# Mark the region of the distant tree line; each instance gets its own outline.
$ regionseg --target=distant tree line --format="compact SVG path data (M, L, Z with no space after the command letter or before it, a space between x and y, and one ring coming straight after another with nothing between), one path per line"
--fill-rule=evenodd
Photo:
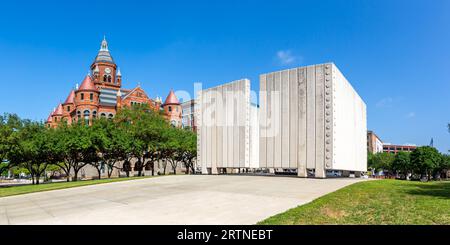
M372 171L377 172L383 171L385 175L404 179L412 178L410 179L422 179L426 178L429 180L436 179L448 178L447 174L450 169L450 156L446 154L441 154L436 148L428 146L417 147L413 152L400 152L394 155L393 153L381 153L373 154L369 153L368 158L368 166Z
M150 109L144 105L137 105L130 108L125 108L119 111L113 119L98 118L93 120L90 125L85 125L84 120L70 125L62 121L57 128L48 128L44 123L20 119L17 115L11 114L0 115L0 175L9 170L22 170L31 176L33 184L39 184L39 180L46 172L51 172L58 169L65 173L67 180L78 181L80 170L87 165L93 166L98 172L98 178L101 178L101 171L106 167L109 179L115 170L119 168L129 176L133 162L138 176L142 176L145 169L151 169L153 176L155 172L155 164L163 163L164 173L169 163L176 175L177 165L182 164L186 165L187 173L195 171L194 166L196 155L196 135L191 131L173 127L165 120L161 114Z

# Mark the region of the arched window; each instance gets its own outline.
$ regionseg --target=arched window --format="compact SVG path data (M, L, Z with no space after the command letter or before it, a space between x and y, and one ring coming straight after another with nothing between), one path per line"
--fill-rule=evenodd
M112 82L112 78L109 74L108 78L108 82L111 83Z
M89 123L90 112L89 110L85 110L83 113L85 124L88 125Z
M104 75L103 78L103 82L106 82L107 80L107 75Z
M81 117L81 111L77 111L77 116L79 120Z
M113 114L109 114L108 117L109 120L112 120L114 116Z
M172 107L170 105L168 108L169 113L170 112L172 112Z
M106 114L105 113L101 113L101 118L106 118Z
M92 115L93 119L95 119L97 118L97 111L93 111L93 117Z

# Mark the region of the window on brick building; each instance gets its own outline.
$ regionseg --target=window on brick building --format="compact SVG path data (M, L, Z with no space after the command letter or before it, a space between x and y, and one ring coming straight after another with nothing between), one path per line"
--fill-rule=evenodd
M112 77L110 76L108 76L108 82L111 83L112 81Z
M104 75L103 78L103 82L106 82L107 80L107 75Z
M168 108L169 113L170 112L172 112L172 107L170 105Z
M84 94L82 92L81 94L80 97L81 95L81 100L84 100Z
M67 111L70 112L70 106L67 106Z
M85 110L83 113L84 118L86 126L87 125L89 124L90 111L89 110Z
M93 101L94 97L93 93L90 93L90 101Z

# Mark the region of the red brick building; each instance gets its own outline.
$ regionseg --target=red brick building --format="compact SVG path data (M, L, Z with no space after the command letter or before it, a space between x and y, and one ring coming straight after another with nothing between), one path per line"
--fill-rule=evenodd
M126 89L122 88L122 75L120 70L117 66L109 50L107 42L105 38L101 43L101 47L94 61L90 67L90 73L85 77L80 86L71 91L64 103L58 105L50 115L47 120L48 127L55 127L60 121L64 120L70 123L82 120L90 124L93 119L100 117L107 118L113 118L119 109L123 107L129 107L136 104L146 104L156 111L162 110L162 98L151 99L145 91L139 86L132 89ZM180 105L172 90L166 100L164 111L166 112L166 117L174 124L178 126L177 115L176 111L180 112L180 122L181 120L181 112Z
M399 152L410 152L414 151L417 147L418 146L412 145L400 145L388 144L384 144L383 147L383 152L396 154Z
M182 108L180 103L173 90L171 90L164 103L163 106L166 117L174 127L182 127Z

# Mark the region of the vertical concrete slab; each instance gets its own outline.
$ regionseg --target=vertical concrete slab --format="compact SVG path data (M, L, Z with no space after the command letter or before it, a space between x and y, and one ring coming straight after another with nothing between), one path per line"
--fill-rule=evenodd
M239 108L237 111L238 115L238 119L239 141L239 167L242 168L246 167L245 164L246 152L245 152L247 148L245 143L246 139L246 116L247 112L245 102L245 83L244 81L240 81L237 85L237 90L238 108Z
M227 122L228 142L227 168L231 168L233 167L234 155L234 134L233 130L234 120L234 102L233 87L229 85L230 86L226 86L227 88L227 118Z
M260 97L259 95L260 101L259 128L260 136L259 145L260 143L259 150L259 163L261 168L266 168L267 166L267 140L266 136L267 114L267 109L266 111L267 105L267 89L266 75L264 74L260 76Z
M307 68L297 68L298 80L298 134L297 132L298 138L298 156L297 154L298 162L298 177L307 177L307 97L306 99L307 93Z
M289 168L290 156L290 133L291 135L290 128L290 106L291 102L290 101L289 70L285 70L281 72L281 97L280 95L281 103L281 145L280 143L281 149L281 168Z
M223 134L223 118L224 114L223 105L223 100L222 96L223 92L223 86L219 86L217 89L216 101L217 111L216 118L217 116L217 159L216 164L217 162L217 167L221 168L224 167L223 160L223 148L224 142L223 144L224 139Z
M274 103L272 99L273 95L274 87L274 74L272 73L267 75L267 81L266 79L267 85L267 115L268 119L267 138L267 168L273 168L274 164L274 146L275 132L274 134L275 129L273 112L274 108Z
M222 159L223 167L226 168L228 167L228 146L229 144L228 139L228 135L227 116L227 99L226 101L227 88L225 85L222 89L222 103L223 109L222 124L223 122L222 129L223 140L222 151Z
M275 145L274 152L274 165L273 167L277 168L282 167L281 161L282 147L282 134L281 127L282 129L281 120L281 112L282 110L281 105L282 107L281 99L282 95L281 94L281 72L277 72L275 73L274 84L274 91L278 93L276 97L277 114L275 114L275 129L277 130L275 138L274 147Z
M218 114L217 107L217 88L213 88L210 92L211 98L211 103L212 109L213 111L211 121L212 119L211 132L211 162L212 174L217 174L217 147L218 143L217 132L217 118Z
M316 103L315 98L316 100L316 95L315 72L315 66L310 66L305 69L307 69L307 96L306 94L307 107L306 111L307 117L307 140L306 144L307 148L307 168L311 168L311 169L315 168L315 149L316 143L315 120L316 114L315 116L316 111L315 107Z
M315 66L316 80L316 114L316 121L315 126L316 136L315 167L315 178L326 178L325 171L325 97L324 90L325 92L324 66L322 65Z
M240 138L238 126L239 128L239 113L240 107L239 109L238 101L239 97L237 93L238 89L238 85L237 83L233 83L232 88L233 86L233 100L234 102L233 107L234 119L233 132L234 136L233 137L234 141L233 158L233 167L237 168L238 166L239 168L239 146L240 148L239 141L239 136Z
M289 132L289 143L288 141L289 149L289 168L293 169L298 168L298 153L299 149L298 144L299 116L298 89L298 78L297 69L290 69L289 72Z
M246 168L250 168L250 130L251 126L250 113L250 81L246 79L245 79L243 83L244 91L245 95L244 97L245 117L245 124L244 126L245 136L244 140L245 148L244 152L245 158L244 164ZM256 142L254 143L258 144L260 143Z
M334 147L333 126L334 117L333 108L333 68L333 64L329 63L325 65L325 165L326 169L331 169L332 167Z
M198 117L199 115L197 122L199 128L198 129L198 138L200 141L200 145L198 155L200 155L200 157L196 160L200 163L202 170L202 174L208 174L206 160L206 153L207 149L206 144L207 143L206 128L204 123L203 112L204 108L205 98L203 91L199 91L198 101L199 101L196 106L198 109Z
M206 112L204 116L204 122L207 126L206 125L207 131L207 146L206 163L208 168L212 168L212 143L210 142L214 142L212 136L212 112L213 110L211 100L211 95L210 91L208 91L204 94L206 94L206 105L209 109L209 112Z

